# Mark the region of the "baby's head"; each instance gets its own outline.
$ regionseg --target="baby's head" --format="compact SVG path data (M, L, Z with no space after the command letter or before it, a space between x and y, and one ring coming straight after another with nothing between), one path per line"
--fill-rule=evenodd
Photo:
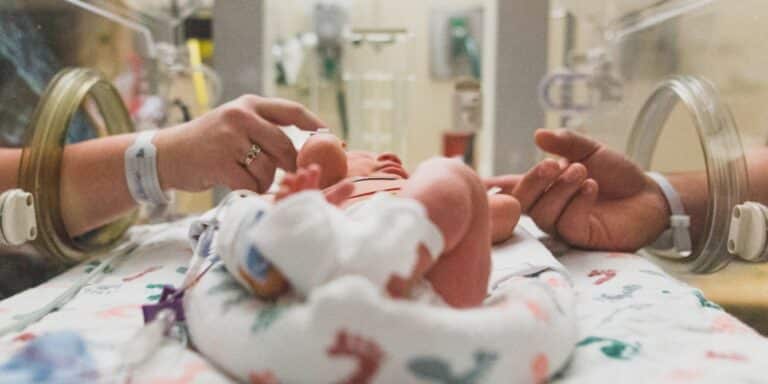
M320 188L326 188L335 184L348 177L372 176L379 174L391 177L408 178L408 174L402 166L402 162L395 154L385 153L378 155L369 152L353 151L345 152L345 143L332 134L318 133L309 137L298 153L297 164L298 168L305 168L313 164L319 165L322 170L320 184Z

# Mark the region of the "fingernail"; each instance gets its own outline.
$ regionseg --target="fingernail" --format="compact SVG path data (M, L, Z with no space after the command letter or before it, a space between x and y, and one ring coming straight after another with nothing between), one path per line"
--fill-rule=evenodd
M588 195L596 193L597 189L597 184L594 182L587 182L583 185L582 189L582 193Z
M548 166L544 165L538 168L538 176L541 178L550 178L553 174L553 169Z

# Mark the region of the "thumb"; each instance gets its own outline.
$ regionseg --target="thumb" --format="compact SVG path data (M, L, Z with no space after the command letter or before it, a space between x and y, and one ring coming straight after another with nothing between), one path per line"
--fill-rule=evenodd
M569 130L561 129L551 130L541 129L536 131L535 136L535 142L541 149L549 153L563 157L572 162L582 162L601 148L601 144L593 140Z

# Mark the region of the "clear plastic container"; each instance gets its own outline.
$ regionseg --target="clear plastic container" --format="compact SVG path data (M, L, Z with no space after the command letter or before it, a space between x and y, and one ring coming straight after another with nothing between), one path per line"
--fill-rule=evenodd
M349 118L349 148L378 152L396 152L407 164L408 160L408 107L415 78L408 61L411 36L406 30L382 30L355 31L347 38L344 80L346 91L346 108Z
M554 89L545 94L555 101L569 101L562 106L587 106L581 110L550 108L549 127L567 127L597 138L613 149L625 151L647 169L662 172L693 172L706 176L708 206L703 235L694 254L678 267L696 272L711 272L722 268L729 260L726 243L730 213L733 206L760 195L763 191L751 190L749 179L751 153L765 147L768 136L768 58L764 53L768 45L764 37L768 31L768 3L760 0L729 1L725 0L562 0L554 4L553 24L566 22L567 28L554 28L553 41L563 40L564 44L552 44L552 68ZM583 92L569 92L569 87Z
M690 144L698 143L701 147L705 161L708 189L708 202L702 239L689 257L682 260L686 268L695 273L706 273L716 271L727 265L731 258L727 245L731 212L735 206L747 200L749 183L744 154L737 127L729 107L722 101L718 89L710 82L701 78L689 76L678 76L660 83L641 110L631 132L627 152L630 158L646 169L651 169L659 139L675 107L680 103L685 107L696 129L698 141Z

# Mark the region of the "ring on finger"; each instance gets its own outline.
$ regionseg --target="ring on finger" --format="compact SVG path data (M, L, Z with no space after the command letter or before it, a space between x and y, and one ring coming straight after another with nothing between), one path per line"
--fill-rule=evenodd
M262 151L261 147L257 144L253 143L245 156L243 163L245 166L249 166L256 158Z

